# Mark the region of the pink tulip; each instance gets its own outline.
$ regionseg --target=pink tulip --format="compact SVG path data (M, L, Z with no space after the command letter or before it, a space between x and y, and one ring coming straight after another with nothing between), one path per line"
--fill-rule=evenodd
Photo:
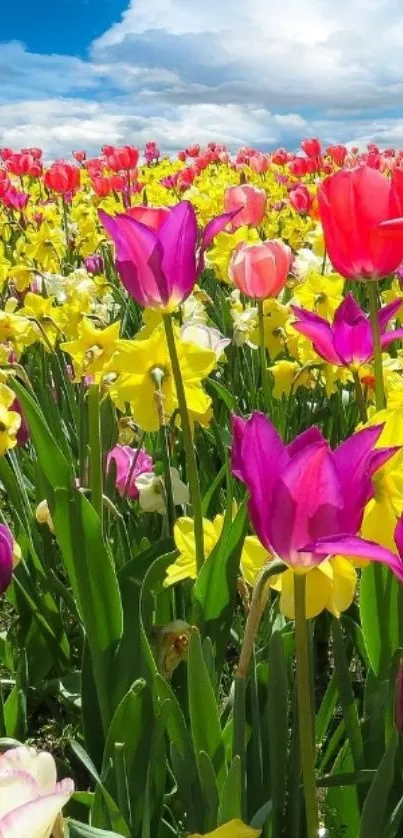
M7 751L0 758L0 799L2 804L0 811L0 838L48 838L63 807L67 803L74 791L74 783L70 778L58 783L55 763L51 754L46 752L39 753L34 748L18 747Z
M224 199L225 212L229 212L239 210L232 221L232 229L234 230L242 226L259 226L262 222L265 215L267 203L267 196L265 191L248 184L226 188Z
M266 172L268 168L269 163L267 155L257 152L250 158L249 166L257 174L261 174Z
M250 245L242 243L234 250L229 267L229 275L236 288L249 297L260 299L277 296L284 286L290 271L292 255L290 248L278 240L274 240Z

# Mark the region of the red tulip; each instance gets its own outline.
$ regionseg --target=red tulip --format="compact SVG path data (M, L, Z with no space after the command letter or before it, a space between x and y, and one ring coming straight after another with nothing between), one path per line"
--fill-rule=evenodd
M2 169L0 169L0 199L4 197L10 188L11 184L8 175L6 171Z
M139 157L139 152L135 147L127 145L120 148L115 148L112 153L107 155L107 164L109 168L116 172L123 171L130 171L136 167Z
M76 160L77 162L81 163L85 161L86 159L86 152L83 150L73 151L73 156Z
M317 160L321 155L321 146L320 141L316 138L309 138L301 142L301 146L307 157L313 159Z
M287 152L283 149L279 149L273 153L272 158L272 162L273 162L278 165L283 165L287 162L288 158L288 156Z
M254 245L249 245L242 243L234 250L229 267L229 274L236 288L249 297L260 299L277 296L284 286L290 270L292 255L291 249L280 241L274 240Z
M198 157L200 153L200 145L196 144L195 144L186 149L186 152L189 157L194 158Z
M61 195L65 195L69 193L74 193L79 186L80 182L80 170L76 167L68 163L62 162L54 162L45 174L44 181L46 187Z
M326 153L333 161L338 167L343 167L347 154L347 148L343 145L333 145L326 148Z
M363 166L342 170L324 180L318 190L319 210L324 234L326 249L334 268L347 279L375 279L385 277L394 272L403 260L403 171L396 169L390 180L379 172L367 166Z
M101 176L92 176L92 185L95 192L98 196L102 198L107 197L111 193L112 189L111 183L109 179L105 177Z
M123 176L115 174L110 179L111 188L116 192L122 192L126 190L127 186L126 180Z
M183 162L185 162L187 158L187 152L184 150L180 150L177 155L178 159Z
M300 184L294 189L289 193L289 199L291 204L295 210L299 213L304 214L308 213L312 203L312 197L309 191L306 186Z
M302 177L306 175L308 170L308 165L307 167L308 159L301 157L297 156L292 160L290 161L288 167L291 174L296 177Z
M13 153L12 149L5 147L1 148L0 149L0 156L1 158L4 162L8 160L13 154Z

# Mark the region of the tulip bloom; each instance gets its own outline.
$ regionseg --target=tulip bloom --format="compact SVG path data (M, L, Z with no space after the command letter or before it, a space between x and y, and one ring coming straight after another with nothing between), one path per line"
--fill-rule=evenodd
M234 250L229 266L229 275L236 288L249 297L260 299L277 296L284 286L291 268L292 253L288 246L277 240L249 245L242 243Z
M318 190L318 202L327 253L336 271L347 279L377 279L385 277L394 272L403 260L403 236L400 231L403 227L403 171L397 168L390 179L368 166L364 166L340 171L324 180ZM396 231L392 226L397 224Z
M4 593L10 584L12 579L12 573L15 567L21 558L21 551L18 544L14 540L9 528L4 524L0 524L0 593Z
M254 186L246 184L227 188L224 195L224 207L226 212L237 212L232 221L232 229L234 230L242 226L259 226L262 222L265 215L267 203L267 195L265 191Z
M74 791L74 780L66 779L58 783L55 762L50 753L44 752L39 753L35 749L21 746L7 751L0 756L0 838L48 838L62 809L67 803Z
M357 536L362 523L365 506L374 494L372 475L396 453L397 448L373 449L383 430L383 425L366 428L352 436L332 451L318 428L313 427L301 434L286 447L271 422L261 413L255 412L248 421L234 417L233 431L232 465L234 474L246 485L250 495L249 506L250 517L259 539L266 548L295 570L305 571L319 564L326 558L339 555L360 556L387 564L399 579L403 581L403 561L386 548Z
M111 467L112 463L115 463L116 473L116 487L120 495L126 495L130 498L139 498L139 492L135 482L140 475L153 471L154 464L153 459L145 449L134 449L129 446L116 445L107 455L106 464L107 472Z
M292 305L292 311L297 319L291 324L296 331L310 339L316 352L328 363L340 366L356 367L367 362L372 358L374 353L373 336L370 322L368 316L360 307L350 292L338 307L334 316L333 324L314 313ZM387 348L394 340L403 338L403 329L386 332L386 328L389 321L397 312L401 305L401 300L397 300L381 309L378 315L380 327L382 348Z
M129 294L143 307L160 308L171 311L188 297L192 290L198 275L203 268L203 254L205 249L211 245L213 239L229 222L234 217L234 212L228 213L213 219L205 228L199 240L195 211L190 202L182 201L165 213L160 209L155 209L152 213L148 213L148 208L142 208L142 222L128 213L113 217L99 210L99 218L114 242L116 251L116 268Z
M45 186L55 192L64 196L70 193L74 193L79 188L80 182L80 169L77 167L68 163L60 162L54 162L46 172L44 178Z

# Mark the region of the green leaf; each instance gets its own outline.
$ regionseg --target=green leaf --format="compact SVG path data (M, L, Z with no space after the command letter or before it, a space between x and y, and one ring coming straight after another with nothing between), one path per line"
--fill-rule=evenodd
M402 645L403 639L401 635L400 616L403 610L403 590L401 585L393 575L388 568L374 562L368 567L363 570L360 591L360 615L365 645L371 666L375 673L381 680L388 677L390 661L397 648Z
M114 829L118 829L120 835L129 836L129 829L124 819L115 802L107 790L93 762L80 743L73 740L70 743L72 749L76 756L84 766L96 785L98 792L102 794L104 804L108 814L110 824ZM94 803L94 794L92 797Z
M359 834L359 838L374 838L375 835L381 835L384 825L389 793L394 780L395 760L398 741L396 732L394 732L380 764L366 798L362 813L361 826Z
M205 804L205 808L204 831L213 829L216 825L219 802L219 796L214 768L211 759L205 751L201 751L198 755L198 760L199 772Z
M92 826L80 823L78 821L68 820L68 838L121 838L122 833L119 833L98 829Z
M241 551L246 528L246 507L242 504L233 522L229 518L227 505L227 512L220 540L201 569L193 590L193 595L195 603L195 617L194 622L202 628L205 634L209 635L216 648L218 670L225 654L236 600L237 584ZM232 503L231 498L227 503Z
M56 489L55 494L54 526L57 538L76 598L85 629L92 658L94 675L105 732L113 712L113 687L112 660L123 631L122 604L116 574L111 555L103 540L99 517L87 499L78 490L73 490L69 493L63 489Z
M126 773L126 781L130 799L131 823L131 829L134 834L141 833L141 829L146 798L147 778L155 720L151 691L144 680L138 680L127 693L118 706L109 729L105 749L102 775L106 776L105 785L114 800L118 801L120 792L118 784L119 780L116 768L116 758L115 743L122 743L122 751ZM97 794L98 799L94 805L94 823L99 826L103 826L102 817L102 806L97 805L100 801Z
M13 379L12 386L23 409L37 453L43 471L52 488L68 486L72 481L72 472L66 459L56 442L49 428L37 402L17 380Z
M235 756L230 766L222 791L219 808L218 817L218 826L222 825L233 819L241 819L242 815L241 799L242 793L241 770L241 760L239 756Z
M199 631L195 628L191 630L188 659L188 687L189 709L192 738L197 760L201 751L205 751L210 758L216 774L219 791L221 791L226 775L225 755L221 732L219 712L218 706L203 654Z

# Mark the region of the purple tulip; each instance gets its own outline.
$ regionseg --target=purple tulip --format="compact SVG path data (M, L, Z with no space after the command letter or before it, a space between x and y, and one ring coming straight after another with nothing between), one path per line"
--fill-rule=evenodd
M365 506L374 494L372 476L399 448L373 449L383 429L383 425L366 428L352 436L332 451L318 428L314 426L298 436L290 445L286 446L271 423L263 414L256 412L247 421L235 416L233 420L232 468L235 475L246 484L249 494L249 513L256 532L264 546L292 567L313 567L327 557L340 554L364 557L387 564L399 578L403 580L403 563L401 558L377 544L365 540L356 535L361 525Z
M210 221L199 239L195 210L190 202L182 201L168 211L158 229L152 229L129 215L123 214L113 217L100 210L99 216L102 223L114 242L116 251L116 266L122 281L128 292L141 306L172 310L189 296L203 267L203 252L211 243L213 239L228 223L235 213L227 213Z
M94 275L97 275L103 272L104 266L104 262L103 257L99 254L94 253L90 256L86 257L84 261L85 266L88 272Z
M139 498L139 492L135 483L136 479L142 474L153 471L154 464L153 459L145 449L134 449L129 446L116 445L113 449L110 450L107 456L106 466L108 471L113 460L116 467L116 487L120 495L126 495L130 498Z
M333 324L313 313L293 305L291 307L297 320L292 323L293 328L311 340L315 350L326 362L339 366L353 366L366 363L373 357L374 349L371 325L368 317L355 300L350 292L337 309L334 316ZM403 329L399 329L389 332L385 331L389 321L397 312L401 304L401 300L396 300L379 311L379 320L381 335L381 348L386 348L395 340L403 337Z
M14 544L13 537L8 527L4 524L0 524L0 594L3 593L7 589L11 582L14 564L14 560L13 556L14 552Z

